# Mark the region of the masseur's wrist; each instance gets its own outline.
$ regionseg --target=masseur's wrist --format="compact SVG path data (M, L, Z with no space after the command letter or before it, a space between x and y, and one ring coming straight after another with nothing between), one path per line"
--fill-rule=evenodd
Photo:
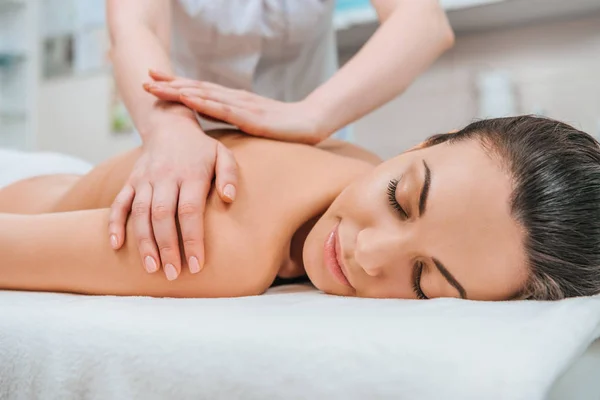
M170 117L174 116L191 118L190 119L195 121L195 115L193 111L186 106L178 103L161 100L156 100L153 105L152 110L153 114L157 116L161 116Z
M300 102L299 103L304 114L312 123L313 135L317 137L319 142L328 138L339 129L342 127L337 125L334 117L331 113L331 107L313 96L310 96Z
M193 111L186 107L180 104L160 100L155 102L146 119L144 126L140 128L140 133L144 142L159 134L169 130L170 126L178 125L182 123L186 124L190 124L198 128L199 133L202 132Z

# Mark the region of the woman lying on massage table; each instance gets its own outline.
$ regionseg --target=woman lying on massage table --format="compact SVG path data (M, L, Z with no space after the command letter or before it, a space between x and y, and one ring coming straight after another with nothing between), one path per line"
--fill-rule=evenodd
M476 300L551 299L600 293L600 147L592 137L561 122L528 116L479 121L455 133L433 136L419 147L383 163L362 149L330 141L316 147L252 138L226 130L215 135L221 143L232 150L239 165L238 201L227 206L213 192L208 197L205 218L205 266L199 275L170 265L161 265L168 279L161 273L148 274L140 261L140 254L156 272L160 269L145 246L126 239L121 249L113 251L105 237L110 208L141 151L137 149L102 163L85 176L52 175L23 180L0 190L0 289L68 292L90 294L208 297L259 295L269 288L277 278L292 278L306 275L317 288L327 293L348 296L413 299L417 298L458 297ZM154 224L161 224L168 204L153 204ZM163 251L187 267L179 248ZM182 219L195 210L179 207ZM134 205L132 213L146 209Z

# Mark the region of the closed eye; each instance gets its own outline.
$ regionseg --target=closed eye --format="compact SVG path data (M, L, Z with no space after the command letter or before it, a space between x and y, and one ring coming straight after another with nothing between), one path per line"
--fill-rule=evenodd
M416 264L415 265L413 269L413 285L412 283L414 293L418 299L429 299L424 293L422 290L421 285L421 278L424 266L425 265L421 262L420 262Z
M387 190L388 200L390 204L395 211L400 214L401 218L405 219L409 218L408 214L398 202L396 196L396 192L399 181L398 179L392 179L388 184Z

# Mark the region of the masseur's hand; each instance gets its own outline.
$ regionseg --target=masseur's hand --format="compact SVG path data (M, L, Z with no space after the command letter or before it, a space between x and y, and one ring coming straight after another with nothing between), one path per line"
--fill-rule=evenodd
M152 133L144 143L142 154L136 163L128 180L112 205L109 224L110 243L116 250L124 244L126 222L130 212L134 238L138 246L141 259L147 272L152 273L163 267L167 279L174 280L180 275L182 266L187 264L191 273L198 273L204 266L204 235L203 214L212 179L216 174L216 189L223 201L230 203L235 199L237 179L237 165L231 152L222 144L203 133L190 114L186 116L175 115L157 120ZM181 259L179 243L180 232L185 260Z
M266 98L259 95L240 90L235 90L211 83L178 78L158 72L152 71L150 75L155 80L143 86L148 92L163 100L180 102L204 115L235 125L247 134L279 140L315 144L327 138L330 132L320 123L322 119L318 110L305 102L286 103Z

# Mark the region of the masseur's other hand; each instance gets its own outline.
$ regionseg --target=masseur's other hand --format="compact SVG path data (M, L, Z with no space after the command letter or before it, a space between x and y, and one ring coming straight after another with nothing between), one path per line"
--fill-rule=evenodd
M112 205L109 224L109 231L112 248L118 249L124 244L126 223L129 213L134 237L128 239L136 241L144 268L150 273L157 272L162 265L167 279L172 280L178 277L183 266L187 264L191 273L198 273L204 265L204 210L212 179L216 175L216 188L223 201L231 202L235 199L237 179L237 166L232 154L225 146L203 133L190 112L187 116L176 115L158 119L143 146L143 152L136 163L128 180ZM179 244L179 232L181 237L185 259L182 260Z
M146 90L160 99L180 102L204 115L235 125L247 134L279 140L315 144L327 138L328 134L321 126L319 112L304 102L287 103L274 100L241 90L235 90L211 83L177 78L159 72L151 71L150 76L155 80L143 86Z

